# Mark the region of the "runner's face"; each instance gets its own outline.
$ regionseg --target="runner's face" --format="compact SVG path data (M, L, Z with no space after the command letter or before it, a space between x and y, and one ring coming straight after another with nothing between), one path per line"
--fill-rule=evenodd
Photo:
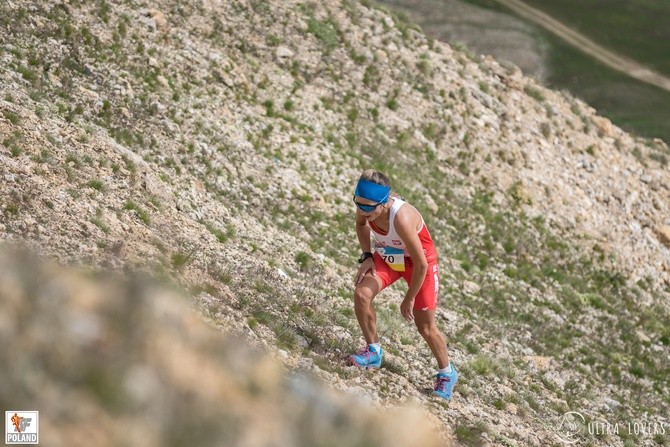
M361 210L357 205L356 209L357 213L362 216L369 221L376 219L383 212L384 206L379 204L374 210L370 211L365 211ZM373 201L357 196L355 196L355 202L356 202L362 205L376 205L377 203Z

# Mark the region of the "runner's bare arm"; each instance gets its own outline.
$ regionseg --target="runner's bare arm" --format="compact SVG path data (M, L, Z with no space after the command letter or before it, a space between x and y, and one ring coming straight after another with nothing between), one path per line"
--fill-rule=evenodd
M356 232L361 248L363 252L371 252L370 233L371 229L366 220L363 216L356 214Z
M365 218L357 214L356 219L356 232L361 248L363 252L371 252L370 230L371 230ZM370 271L372 276L376 276L376 271L373 258L368 258L362 263L361 263L355 278L355 284L361 283L366 273Z
M412 310L415 298L423 283L428 269L428 263L416 229L418 222L421 218L418 212L407 206L403 206L396 215L395 222L395 227L398 234L403 240L408 250L413 263L413 269L412 274L406 295L401 305L401 313L406 320L411 321L414 319Z

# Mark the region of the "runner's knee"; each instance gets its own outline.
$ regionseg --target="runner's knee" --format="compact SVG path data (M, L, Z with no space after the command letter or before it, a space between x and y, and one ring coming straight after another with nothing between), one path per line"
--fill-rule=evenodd
M421 336L426 339L431 338L438 336L439 336L439 331L435 324L421 324L416 326Z
M365 287L357 287L354 292L354 300L356 305L361 305L366 306L370 305L373 297L373 294L371 290Z

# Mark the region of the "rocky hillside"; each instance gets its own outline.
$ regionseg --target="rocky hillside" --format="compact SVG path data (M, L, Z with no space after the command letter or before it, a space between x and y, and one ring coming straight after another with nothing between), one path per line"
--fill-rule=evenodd
M628 136L580 100L539 86L516 68L426 38L413 24L366 1L139 1L73 0L66 2L8 1L0 4L0 239L24 243L61 263L152 276L188 293L202 317L226 336L239 335L273 353L290 371L308 371L329 386L380 408L418 402L443 440L468 445L562 445L559 428L565 412L577 411L591 422L668 424L670 361L670 180L667 144ZM359 249L353 229L352 189L360 172L371 166L389 174L396 190L422 210L438 247L442 267L440 323L461 376L453 401L446 403L429 396L435 364L426 345L399 314L402 286L376 298L382 341L388 353L384 367L373 374L346 367L345 357L363 344L351 305L352 281ZM597 435L579 434L583 445L656 445L670 442L667 434L651 433Z
M233 338L225 341L172 293L156 285L136 277L131 282L118 277L98 275L92 280L79 272L67 271L39 261L24 253L13 253L0 256L0 306L3 324L0 328L0 342L12 348L0 350L0 370L3 376L0 401L3 408L40 409L40 444L52 446L189 446L331 446L333 438L351 446L439 446L439 440L419 408L394 415L377 413L350 398L343 399L303 374L287 378L279 363ZM409 422L417 429L411 433L403 428L403 422Z

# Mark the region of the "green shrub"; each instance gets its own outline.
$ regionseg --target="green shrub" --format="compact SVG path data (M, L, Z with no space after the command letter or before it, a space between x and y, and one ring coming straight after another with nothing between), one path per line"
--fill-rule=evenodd
M310 255L307 253L303 251L299 251L295 256L294 260L299 266L301 271L305 271L308 266L310 262Z
M534 87L528 85L524 87L524 92L539 102L544 102L546 98L540 90Z
M328 53L332 51L339 43L339 38L336 29L331 21L320 21L314 18L310 18L308 22L308 27L307 32L313 34L325 47Z
M15 125L19 123L20 119L19 115L9 110L3 110L3 115L10 123Z
M193 257L192 253L185 253L180 251L172 254L171 259L172 265L175 269L180 270L182 269L191 262Z
M124 209L134 211L140 220L146 224L149 224L150 218L148 212L144 210L138 205L134 201L129 201L124 205Z
M109 228L104 222L100 216L96 216L91 219L91 222L99 228L106 234L108 234L110 230Z
M94 180L90 180L87 184L87 186L98 191L102 191L106 188L104 184L101 180L93 179Z
M466 446L479 447L484 445L484 441L481 436L486 430L483 423L476 423L478 424L471 425L462 424L455 427L454 432L459 442Z

